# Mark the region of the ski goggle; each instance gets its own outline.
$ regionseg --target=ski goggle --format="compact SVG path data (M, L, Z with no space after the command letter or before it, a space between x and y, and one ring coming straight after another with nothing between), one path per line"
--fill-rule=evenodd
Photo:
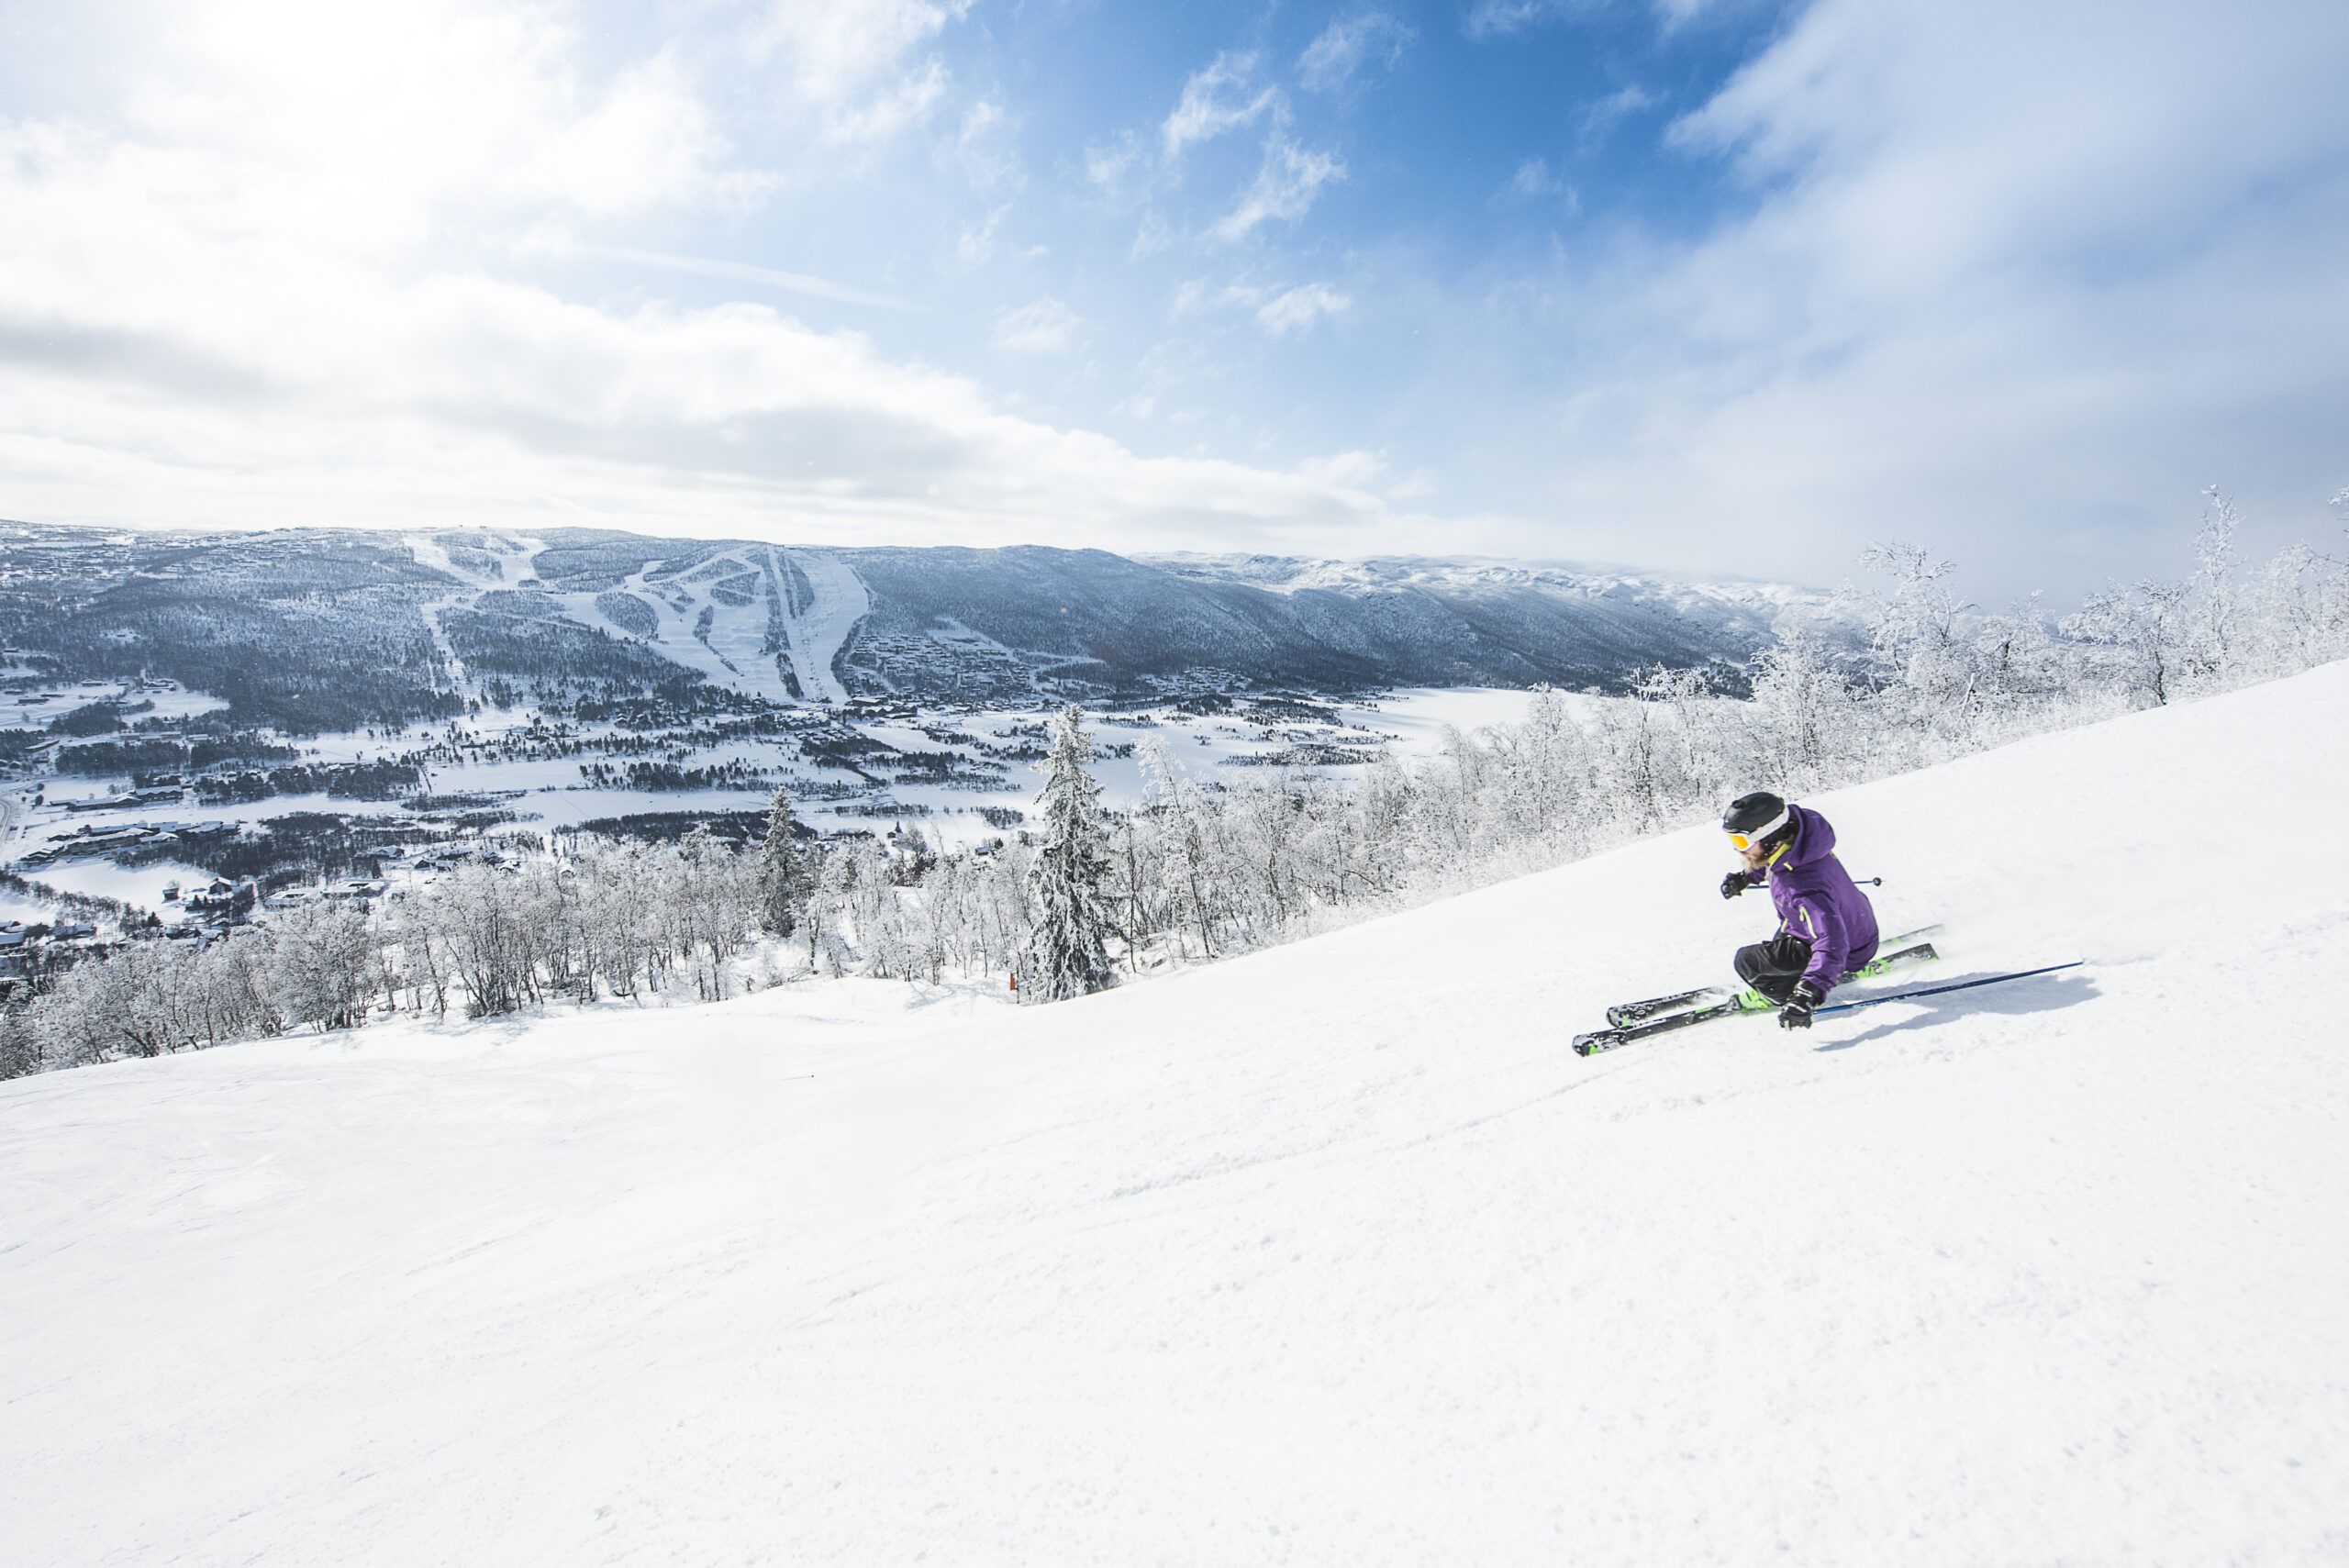
M1781 829L1788 819L1788 813L1782 809L1774 818L1757 828L1748 830L1729 830L1727 835L1731 847L1742 852L1753 849Z

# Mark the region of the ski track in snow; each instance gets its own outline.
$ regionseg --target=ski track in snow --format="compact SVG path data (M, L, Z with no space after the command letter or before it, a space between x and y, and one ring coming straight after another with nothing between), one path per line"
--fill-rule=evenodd
M2333 824L2349 751L2349 664L1819 798L1888 925L1944 921L1935 983L2079 957L2086 970L1823 1019L1808 1037L1741 1019L1579 1062L1564 1043L1608 1003L1710 979L1769 915L1718 897L1719 835L1698 829L1286 948L1046 1009L864 981L785 989L724 1005L285 1040L0 1084L0 1408L7 1557L28 1563L1008 1563L2199 1564L2349 1562L2348 1085L2335 999L2349 978L2349 849Z
M470 606L480 593L513 586L507 569L510 561L530 562L544 546L540 539L493 534L481 536L498 548L484 550L494 555L492 572L482 572L457 562L440 540L429 535L406 535L403 540L419 564L444 573L465 586L419 606L419 614L451 676L453 689L462 694L469 691L467 672L443 626L442 617L451 607Z
M823 552L756 547L714 554L687 572L654 582L647 575L662 563L652 561L620 585L656 611L660 625L652 644L662 655L729 689L783 703L801 701L844 705L850 698L831 663L869 607L868 594L852 568ZM628 637L594 607L595 593L558 595L571 617ZM758 582L747 605L729 604L711 593L717 583L746 576ZM801 571L814 591L812 602L794 611L785 570L785 558ZM784 606L782 648L774 647L769 596ZM696 629L705 611L712 621L706 633ZM797 680L798 695L794 696L785 672Z
M706 643L730 673L730 678L719 677L734 689L779 702L789 700L780 651L771 649L772 619L766 595L774 586L763 551L742 550L719 559L738 563L758 582L748 605L727 604L714 594L718 579L684 584L699 595L702 605L713 612L713 620Z
M469 586L440 596L419 606L420 617L450 676L453 689L461 693L466 690L465 668L443 626L442 617L448 609L470 601L483 585L477 575L458 566L439 542L426 536L408 536L405 541L419 564L452 576Z
M663 563L656 559L649 562L622 584L620 590L634 595L654 610L659 620L651 644L663 657L696 672L715 684L735 690L741 688L741 673L695 633L698 614L709 600L698 585L684 584L673 577L657 583L648 582L648 574ZM779 680L774 687L780 694Z
M829 553L801 550L785 552L813 590L809 605L789 617L790 659L801 689L807 700L842 706L850 697L835 669L835 660L871 606L867 590L852 568ZM780 592L784 574L772 549L767 557Z

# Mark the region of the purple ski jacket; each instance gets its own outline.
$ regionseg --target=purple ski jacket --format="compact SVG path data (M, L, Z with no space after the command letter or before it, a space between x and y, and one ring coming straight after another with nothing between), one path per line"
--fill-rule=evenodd
M1788 807L1797 830L1789 847L1762 873L1749 873L1752 878L1765 876L1783 930L1810 944L1812 956L1802 976L1825 995L1846 974L1870 962L1876 953L1880 935L1872 906L1834 855L1835 835L1831 825L1818 813L1798 806Z

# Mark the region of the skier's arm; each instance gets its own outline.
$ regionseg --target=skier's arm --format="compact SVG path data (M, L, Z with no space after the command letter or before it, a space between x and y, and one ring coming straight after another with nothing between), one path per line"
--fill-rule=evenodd
M1787 929L1811 944L1811 957L1800 979L1809 982L1822 997L1832 989L1847 971L1851 945L1842 925L1824 899L1807 897L1799 901L1787 922Z

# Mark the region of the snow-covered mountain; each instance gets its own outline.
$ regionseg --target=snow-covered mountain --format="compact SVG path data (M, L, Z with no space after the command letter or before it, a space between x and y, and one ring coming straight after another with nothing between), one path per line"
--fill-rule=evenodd
M1691 582L1621 572L1435 561L1337 563L1196 558L1142 562L1092 550L811 549L562 528L536 537L473 529L396 535L327 530L237 535L140 535L17 525L0 528L0 638L61 679L162 678L222 697L237 721L303 732L447 718L484 695L497 704L620 700L651 691L685 708L799 702L839 707L858 695L929 704L995 704L1262 688L1354 691L1401 686L1559 684L1616 690L1653 664L1739 666L1787 626L1829 615L1823 596L1776 584Z
M1044 1009L851 981L702 1008L284 1040L0 1084L0 1407L9 1557L39 1563L1196 1562L1696 1564L2313 1563L2349 1560L2349 1218L2340 1002L2349 966L2349 844L2334 824L2349 751L2349 664L2199 705L2154 711L1819 799L1888 923L1945 922L1938 982L2079 958L2066 974L1824 1018L1809 1036L1741 1019L1579 1061L1565 1045L1607 1003L1714 978L1767 913L1718 899L1719 835L1700 828L1294 946Z
M1829 602L1815 591L1776 583L1731 578L1706 579L1592 563L1521 562L1473 557L1443 558L1393 556L1345 560L1240 553L1163 552L1135 558L1195 580L1242 583L1282 594L1315 590L1357 595L1411 591L1466 596L1529 590L1561 598L1603 601L1611 597L1664 605L1696 617L1711 611L1770 617L1793 609L1826 611Z

